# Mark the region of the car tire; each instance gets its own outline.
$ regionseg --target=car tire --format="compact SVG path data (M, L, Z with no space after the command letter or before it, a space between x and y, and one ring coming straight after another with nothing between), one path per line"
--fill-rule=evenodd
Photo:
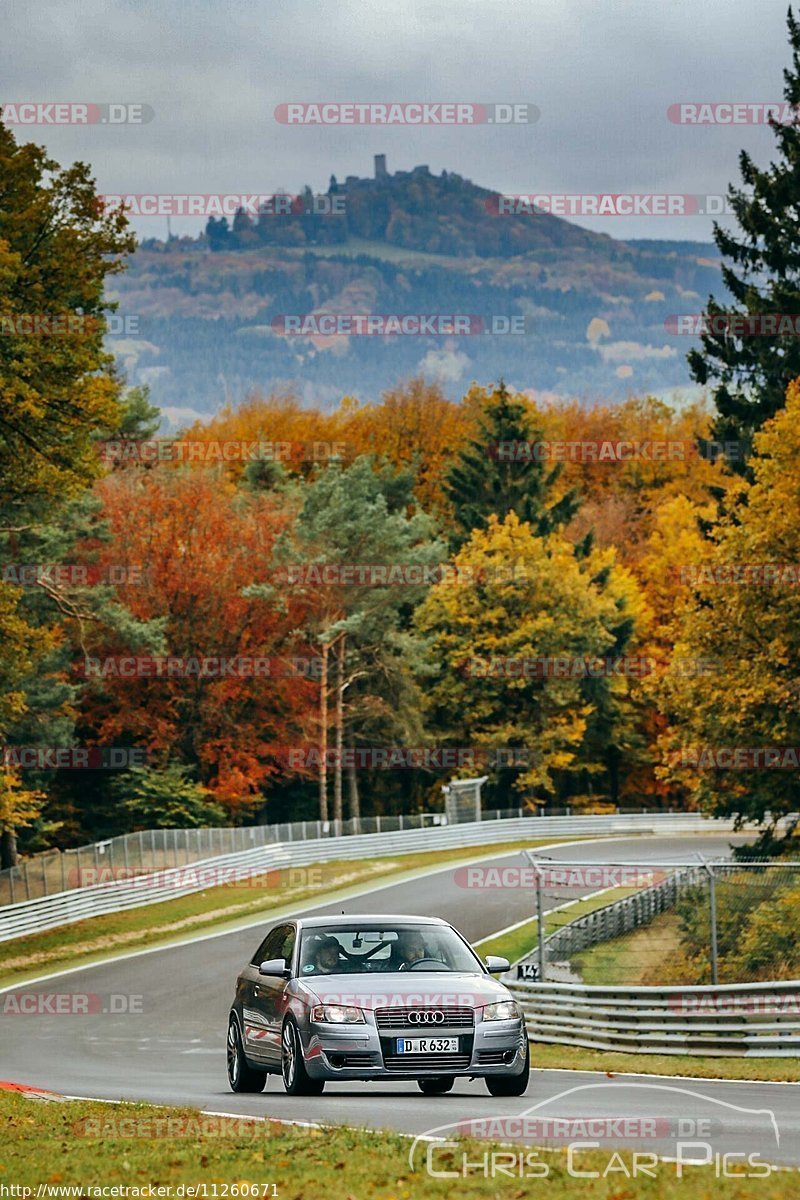
M259 1093L263 1091L267 1078L267 1072L255 1070L249 1066L245 1058L239 1025L237 1019L232 1015L229 1022L226 1051L228 1079L231 1090L236 1093Z
M530 1073L530 1049L526 1037L525 1062L523 1071L515 1075L497 1075L484 1077L488 1091L492 1096L503 1097L521 1096L525 1094L529 1083Z
M452 1090L455 1081L454 1077L437 1077L433 1078L423 1078L417 1080L418 1086L421 1092L427 1096L442 1095Z
M320 1095L324 1088L324 1080L311 1079L306 1069L303 1057L299 1032L295 1021L290 1017L284 1023L281 1038L281 1071L285 1090L288 1095Z

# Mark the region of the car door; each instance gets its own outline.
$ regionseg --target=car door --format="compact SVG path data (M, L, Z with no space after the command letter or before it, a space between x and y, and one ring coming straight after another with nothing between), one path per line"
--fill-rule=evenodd
M254 999L253 1008L256 1013L263 1060L273 1065L280 1063L281 1045L281 1030L285 1005L285 994L288 980L284 977L259 975L257 965L253 991ZM296 926L290 922L275 928L267 938L260 949L261 956L259 963L271 959L283 959L287 968L291 968L296 938Z
M269 981L258 972L261 962L280 957L282 948L286 940L286 924L275 927L269 931L255 952L240 978L242 1005L244 1045L247 1056L266 1065L274 1065L275 1055L271 1037L272 1032L265 1018L265 1002L268 998L266 985ZM275 979L274 983L283 984L285 980Z

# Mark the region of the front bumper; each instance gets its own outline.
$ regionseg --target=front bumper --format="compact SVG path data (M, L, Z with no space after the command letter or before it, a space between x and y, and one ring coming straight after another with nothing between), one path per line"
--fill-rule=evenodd
M327 1080L350 1080L387 1079L404 1080L443 1076L479 1077L520 1074L525 1067L527 1034L520 1017L505 1021L479 1022L472 1028L437 1026L435 1031L417 1029L404 1031L379 1029L370 1021L360 1026L340 1027L311 1023L302 1036L304 1056L307 1072L313 1078ZM399 1055L396 1051L398 1037L417 1036L421 1034L440 1038L455 1037L459 1039L459 1053Z

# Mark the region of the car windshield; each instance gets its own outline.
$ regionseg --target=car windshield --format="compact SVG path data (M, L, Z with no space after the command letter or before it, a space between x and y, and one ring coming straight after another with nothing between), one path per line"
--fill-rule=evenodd
M303 931L301 939L299 970L301 977L334 974L389 973L403 971L427 971L480 973L480 962L453 929L447 926L418 925L361 926L354 924L350 927L317 927Z

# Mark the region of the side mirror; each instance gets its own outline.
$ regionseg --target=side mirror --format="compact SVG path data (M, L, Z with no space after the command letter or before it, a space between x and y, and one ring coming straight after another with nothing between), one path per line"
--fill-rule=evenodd
M259 974L264 976L289 978L290 972L283 958L277 958L262 962L259 967Z
M510 962L504 957L493 955L487 955L485 959L485 964L489 972L493 974L498 974L510 970Z

